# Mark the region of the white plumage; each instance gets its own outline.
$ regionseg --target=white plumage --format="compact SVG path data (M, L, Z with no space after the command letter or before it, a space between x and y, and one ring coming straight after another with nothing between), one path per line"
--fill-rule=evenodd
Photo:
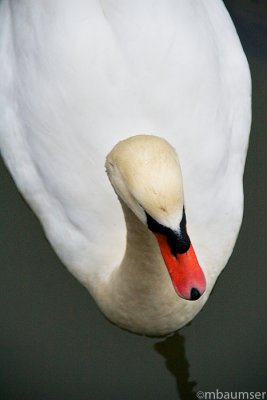
M54 249L71 272L88 288L109 318L122 326L137 332L149 334L163 334L176 330L193 318L203 305L232 251L242 219L243 199L242 179L251 119L251 86L248 65L234 27L221 0L156 0L130 1L116 0L38 1L22 0L18 2L2 0L0 7L0 133L2 155L19 189L37 214ZM117 142L131 136L144 133L160 136L168 140L178 153L182 171L188 231L207 280L207 290L199 300L192 302L179 298L168 284L164 293L154 293L150 309L140 305L140 288L144 279L139 269L136 292L129 301L126 294L121 302L132 305L123 317L118 317L120 311L108 284L121 263L125 251L126 231L122 210L105 173L105 157ZM149 282L145 289L150 293Z

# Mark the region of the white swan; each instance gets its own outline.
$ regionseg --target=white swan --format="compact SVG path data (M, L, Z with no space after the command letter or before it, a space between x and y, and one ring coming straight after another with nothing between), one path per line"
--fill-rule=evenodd
M185 0L138 0L134 2L120 0L36 1L22 0L18 2L2 0L0 7L0 131L2 155L18 187L39 218L54 249L68 268L89 290L107 317L120 326L135 332L151 335L162 335L175 331L191 320L205 303L216 280L231 254L241 222L243 209L242 179L251 119L251 93L249 69L234 27L221 0L200 0L196 2ZM122 210L105 173L104 163L108 153L106 164L108 176L121 201ZM172 147L178 152L183 178L183 184L178 160ZM126 242L126 230L122 208L128 229Z

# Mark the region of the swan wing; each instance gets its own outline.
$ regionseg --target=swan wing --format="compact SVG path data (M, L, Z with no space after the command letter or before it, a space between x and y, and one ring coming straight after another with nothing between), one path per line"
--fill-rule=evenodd
M214 264L228 258L237 234L242 215L242 177L250 125L250 77L247 63L232 23L221 1L209 0L195 2L168 0L126 2L118 0L64 2L60 1L32 2L29 8L24 1L14 3L3 0L0 6L0 50L1 54L0 133L2 155L18 187L41 221L47 236L58 254L74 275L86 284L89 274L100 273L107 276L120 261L125 247L125 229L121 209L104 172L105 156L118 140L140 133L149 133L166 137L178 151L184 176L186 204L193 237L204 261L207 253L205 243L210 239L215 252L208 255Z

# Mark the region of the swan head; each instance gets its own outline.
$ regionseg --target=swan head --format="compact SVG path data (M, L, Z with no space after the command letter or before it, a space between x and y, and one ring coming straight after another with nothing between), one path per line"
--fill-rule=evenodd
M155 236L159 245L162 256L171 278L174 288L179 296L188 300L196 300L204 293L206 285L205 277L199 264L186 229L186 219L184 205L183 186L181 170L177 155L173 147L164 139L150 135L138 135L119 142L108 155L106 161L106 171L112 185L117 194L139 219Z

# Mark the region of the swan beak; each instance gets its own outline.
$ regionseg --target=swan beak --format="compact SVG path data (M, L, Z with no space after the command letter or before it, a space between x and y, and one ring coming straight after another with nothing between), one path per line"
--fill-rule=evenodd
M175 290L180 297L187 300L195 300L199 299L206 289L206 282L204 274L199 264L192 245L191 243L189 249L185 253L173 255L165 235L158 233L154 233L159 245L161 253L169 273Z

